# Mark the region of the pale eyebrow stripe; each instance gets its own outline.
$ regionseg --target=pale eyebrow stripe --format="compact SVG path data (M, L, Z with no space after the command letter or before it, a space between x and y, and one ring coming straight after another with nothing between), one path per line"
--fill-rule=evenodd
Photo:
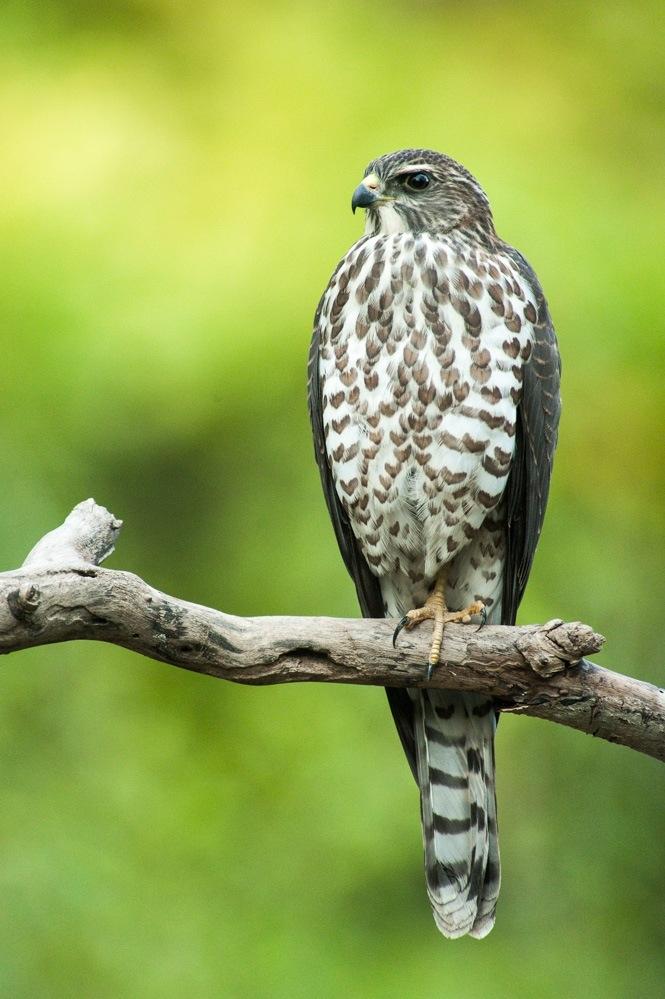
M431 164L425 163L420 164L410 165L400 170L401 175L402 174L426 170L432 171L434 168Z

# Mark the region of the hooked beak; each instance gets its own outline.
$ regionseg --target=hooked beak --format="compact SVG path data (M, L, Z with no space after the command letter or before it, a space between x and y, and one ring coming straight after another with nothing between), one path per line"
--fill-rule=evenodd
M378 192L380 184L379 178L374 174L369 174L354 191L351 205L353 214L357 208L367 208L374 204L379 198Z

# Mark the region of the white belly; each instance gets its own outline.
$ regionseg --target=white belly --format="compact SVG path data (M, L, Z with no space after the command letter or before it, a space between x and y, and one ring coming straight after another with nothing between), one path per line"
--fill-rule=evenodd
M492 278L481 279L483 264L477 258L470 262L446 248L446 267L441 267L441 244L423 236L416 240L403 234L383 237L384 261L379 273L373 252L337 294L334 284L321 314L333 332L321 356L327 448L337 490L368 563L377 575L408 573L412 579L431 579L467 545L503 495L514 447L515 413L521 385L521 364L530 347L531 325L518 315L530 300L502 289L509 304L501 317L493 307L497 304L486 289Z

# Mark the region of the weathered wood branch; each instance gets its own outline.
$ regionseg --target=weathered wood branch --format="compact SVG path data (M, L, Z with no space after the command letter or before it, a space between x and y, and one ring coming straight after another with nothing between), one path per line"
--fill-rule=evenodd
M582 658L599 650L604 640L586 625L555 620L541 626L511 627L452 625L446 628L440 665L429 682L424 678L430 634L427 625L401 636L396 650L391 641L395 621L289 617L240 618L165 595L129 572L99 568L99 563L112 551L122 523L91 499L77 505L62 525L38 542L19 569L0 574L0 652L7 653L34 646L80 639L103 640L182 668L241 683L267 684L308 680L376 685L441 687L486 693L497 699L504 710L552 720L665 761L665 690L594 665Z

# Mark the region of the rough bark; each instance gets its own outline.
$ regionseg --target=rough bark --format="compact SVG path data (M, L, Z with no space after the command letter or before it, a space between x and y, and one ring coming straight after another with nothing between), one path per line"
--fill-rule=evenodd
M241 618L162 594L131 573L100 568L99 563L112 551L122 523L90 499L77 505L61 526L40 540L19 569L0 574L0 652L7 653L30 647L78 639L91 639L113 643L175 666L229 680L250 684L315 681L398 686L429 686L481 692L496 698L503 710L549 719L665 761L665 690L592 664L582 658L599 650L604 640L584 623L553 620L544 625L516 627L453 625L446 627L439 669L426 681L430 625L402 635L395 650L391 640L395 621L290 617Z

